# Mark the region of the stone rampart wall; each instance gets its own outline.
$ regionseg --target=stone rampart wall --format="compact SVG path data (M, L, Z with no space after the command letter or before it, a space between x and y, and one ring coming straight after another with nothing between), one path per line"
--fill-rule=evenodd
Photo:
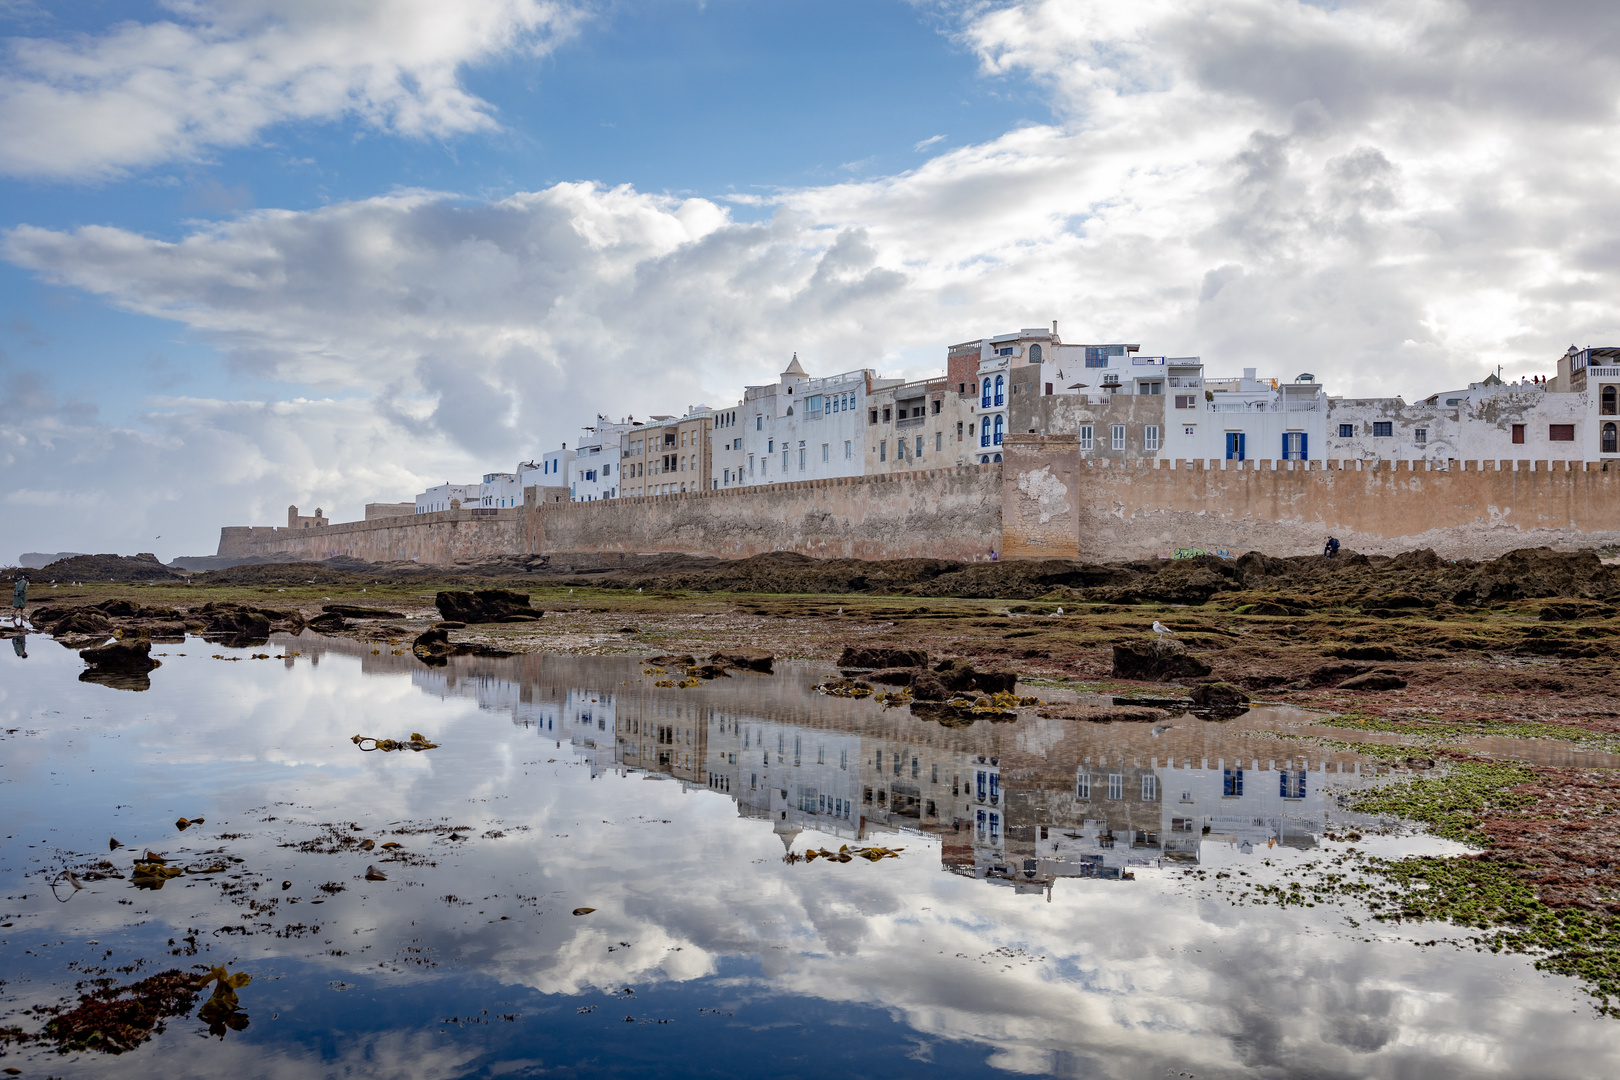
M1489 558L1519 547L1544 545L1564 549L1620 544L1620 469L1605 470L1601 463L1530 461L1451 462L1450 467L1406 461L1174 461L1112 462L1081 458L1074 438L1016 435L1005 445L1004 546L1009 557L1049 556L1107 560L1168 556L1184 549L1238 554L1253 549L1276 555L1318 553L1327 534L1358 552L1388 554L1428 546L1447 558Z
M818 557L972 559L1000 546L1002 505L999 464L856 478L810 481L741 489L579 503L545 503L534 488L525 507L494 510L462 510L330 525L318 529L223 530L221 545L245 549L232 555L289 554L316 560L345 555L370 561L412 560L435 564L476 561L503 554L680 552L735 558L775 551L793 551Z

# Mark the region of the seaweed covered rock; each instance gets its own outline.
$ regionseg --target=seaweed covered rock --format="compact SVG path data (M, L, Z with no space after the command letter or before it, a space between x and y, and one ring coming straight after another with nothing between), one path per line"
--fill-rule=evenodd
M431 628L420 635L413 641L412 651L420 660L430 663L436 662L443 663L445 658L454 654L454 646L450 643L447 630L440 628Z
M934 667L934 673L941 681L948 691L955 693L978 692L990 694L1015 692L1017 674L1012 672L991 672L979 671L967 659L949 658Z
M893 647L846 646L838 662L839 668L882 669L925 666L929 660L924 650Z
M1489 562L1479 564L1450 586L1448 598L1455 603L1479 605L1531 598L1556 597L1596 599L1620 595L1620 578L1592 552L1557 552L1545 547L1511 551Z
M412 653L423 662L433 666L445 665L451 656L464 656L503 657L516 655L512 652L481 644L462 642L450 642L447 630L435 626L420 635L412 642Z
M1113 678L1139 681L1158 682L1207 677L1212 670L1206 662L1186 652L1184 647L1173 641L1132 641L1113 645L1113 666L1111 674Z
M765 650L742 647L728 649L714 653L709 658L712 663L735 669L765 673L773 672L774 655Z
M941 676L931 671L920 671L911 678L911 688L913 700L938 702L947 700L950 696L950 691Z
M444 620L468 623L489 623L520 615L534 617L540 614L531 607L529 595L508 590L487 589L471 591L449 590L436 594L435 604Z

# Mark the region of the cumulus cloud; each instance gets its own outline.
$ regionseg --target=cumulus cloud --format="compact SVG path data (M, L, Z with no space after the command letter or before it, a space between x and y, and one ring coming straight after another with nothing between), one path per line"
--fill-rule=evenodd
M556 0L317 0L160 0L172 18L147 23L125 22L102 32L65 39L23 38L7 42L5 74L0 75L0 171L24 177L99 179L168 160L195 158L210 148L244 145L275 123L352 117L369 126L403 135L440 137L495 127L492 108L460 83L463 67L513 52L544 53L572 32L582 16L575 6Z
M744 383L770 378L795 350L814 372L871 366L913 377L940 369L948 343L1057 319L1066 341L1138 341L1151 353L1201 354L1216 375L1252 366L1282 378L1311 370L1336 394L1428 396L1503 366L1507 375L1546 373L1568 343L1605 344L1620 335L1614 254L1620 247L1615 74L1605 62L1620 12L1566 3L1532 20L1511 3L1350 3L1326 7L1262 0L1202 7L1152 0L1132 5L1035 0L967 11L956 25L989 78L1026 77L1048 88L1055 119L935 155L907 173L732 199L770 216L745 222L721 202L571 182L490 201L412 190L300 212L259 210L164 241L116 227L14 228L4 239L4 256L56 283L89 291L122 308L182 322L244 372L313 387L346 403L377 454L420 480L461 459L473 475L567 439L597 412L640 415L735 402ZM295 455L266 482L345 508L379 495L363 463ZM246 508L221 503L217 515L244 521Z

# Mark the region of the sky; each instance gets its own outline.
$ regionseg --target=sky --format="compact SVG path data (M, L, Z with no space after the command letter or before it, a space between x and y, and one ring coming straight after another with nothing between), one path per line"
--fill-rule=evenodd
M812 375L865 367L913 379L942 370L950 343L1057 321L1064 340L1141 342L1145 353L1202 356L1211 374L1314 372L1332 395L1421 397L1484 377L1547 374L1567 346L1620 345L1620 138L1620 6L1595 0L1403 0L1399 2L991 0L152 0L0 1L0 563L28 550L211 554L221 525L283 522L289 503L342 520L444 481L466 482L578 439L582 423L736 403L744 385L772 380L795 352Z

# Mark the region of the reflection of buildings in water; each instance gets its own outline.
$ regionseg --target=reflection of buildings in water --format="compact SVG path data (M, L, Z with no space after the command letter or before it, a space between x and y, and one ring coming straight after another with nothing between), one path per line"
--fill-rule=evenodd
M852 842L871 840L874 832L915 832L939 837L944 869L1032 892L1045 891L1059 877L1125 878L1135 866L1200 861L1204 843L1225 843L1244 853L1276 845L1313 847L1332 807L1327 788L1359 786L1365 780L1353 754L1333 754L1334 760L1260 760L1278 745L1259 733L1190 723L1164 741L1131 727L1105 728L1027 717L1014 724L949 729L873 705L822 698L782 681L761 684L748 701L726 685L683 691L652 687L632 677L610 691L588 688L599 672L584 663L573 676L562 663L413 668L411 676L426 692L468 697L549 739L566 740L589 762L593 776L614 768L670 777L689 788L730 796L743 817L767 820L788 847L806 829ZM1140 753L1149 746L1171 752L1167 759ZM1213 748L1231 757L1199 756Z

